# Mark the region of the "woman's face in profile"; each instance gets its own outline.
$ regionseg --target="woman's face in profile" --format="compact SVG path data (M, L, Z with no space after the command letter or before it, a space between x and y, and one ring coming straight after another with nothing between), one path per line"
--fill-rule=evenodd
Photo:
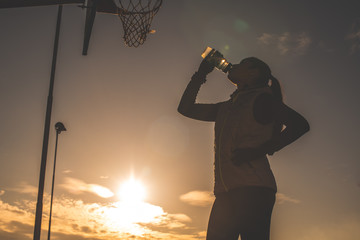
M257 68L255 64L250 61L245 60L238 64L234 64L232 68L230 70L228 75L228 79L233 83L239 87L237 88L242 88L244 87L253 85L257 83L257 81L260 77L260 72L259 68Z

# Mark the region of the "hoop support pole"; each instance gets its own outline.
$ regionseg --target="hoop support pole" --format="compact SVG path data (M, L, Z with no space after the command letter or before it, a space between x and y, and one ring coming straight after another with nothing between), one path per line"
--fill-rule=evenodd
M33 240L40 240L41 228L42 217L44 188L46 167L48 147L50 128L51 116L53 97L54 84L55 76L56 64L58 48L59 39L61 22L62 11L63 5L58 5L58 11L56 29L54 44L53 53L51 73L50 80L49 92L47 102L44 131L43 142L40 171L39 183L36 210L34 233Z
M88 0L88 5L86 11L86 15L85 30L84 37L83 50L82 55L86 56L88 51L89 43L94 22L96 14L96 11L98 0Z

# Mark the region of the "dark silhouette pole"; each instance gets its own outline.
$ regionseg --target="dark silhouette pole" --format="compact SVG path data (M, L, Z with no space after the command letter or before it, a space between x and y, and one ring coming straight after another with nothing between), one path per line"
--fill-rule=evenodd
M49 91L47 102L47 107L46 111L44 131L43 142L42 154L41 158L40 175L39 180L38 195L36 209L35 225L34 230L34 235L33 240L40 240L41 228L42 217L43 203L43 199L45 176L48 147L50 127L52 106L53 98L53 94L55 75L57 55L61 21L62 11L63 5L58 5L58 11L56 29L54 44L53 53L52 66L51 71Z
M57 152L58 140L58 136L62 131L66 131L66 129L63 123L59 122L55 124L56 134L56 141L55 145L54 162L53 170L52 185L51 193L50 210L49 219L48 236L48 240L50 240L51 228L52 209L53 200L54 186L55 178L56 160Z
M86 56L87 55L90 39L91 34L95 18L96 14L96 10L98 2L98 0L88 0L88 4L87 6L86 13L85 30L84 35L83 50L82 55Z

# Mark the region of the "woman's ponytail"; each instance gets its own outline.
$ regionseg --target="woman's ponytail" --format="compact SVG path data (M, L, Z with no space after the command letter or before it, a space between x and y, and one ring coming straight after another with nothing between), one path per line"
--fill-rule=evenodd
M281 103L283 102L283 98L281 86L278 80L277 80L271 73L269 78L271 81L270 90L271 88L275 100ZM277 136L280 134L283 128L283 124L281 122L277 121L276 122L274 126L273 137L273 138Z
M274 95L275 99L281 102L283 102L283 98L281 86L278 80L271 74L270 75L269 79L271 80L271 84L270 87Z

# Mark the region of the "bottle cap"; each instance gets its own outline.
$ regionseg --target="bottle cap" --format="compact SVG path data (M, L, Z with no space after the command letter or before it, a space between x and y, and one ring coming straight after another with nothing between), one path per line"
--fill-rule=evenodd
M202 58L206 58L213 49L211 47L207 47L203 53L201 55Z

